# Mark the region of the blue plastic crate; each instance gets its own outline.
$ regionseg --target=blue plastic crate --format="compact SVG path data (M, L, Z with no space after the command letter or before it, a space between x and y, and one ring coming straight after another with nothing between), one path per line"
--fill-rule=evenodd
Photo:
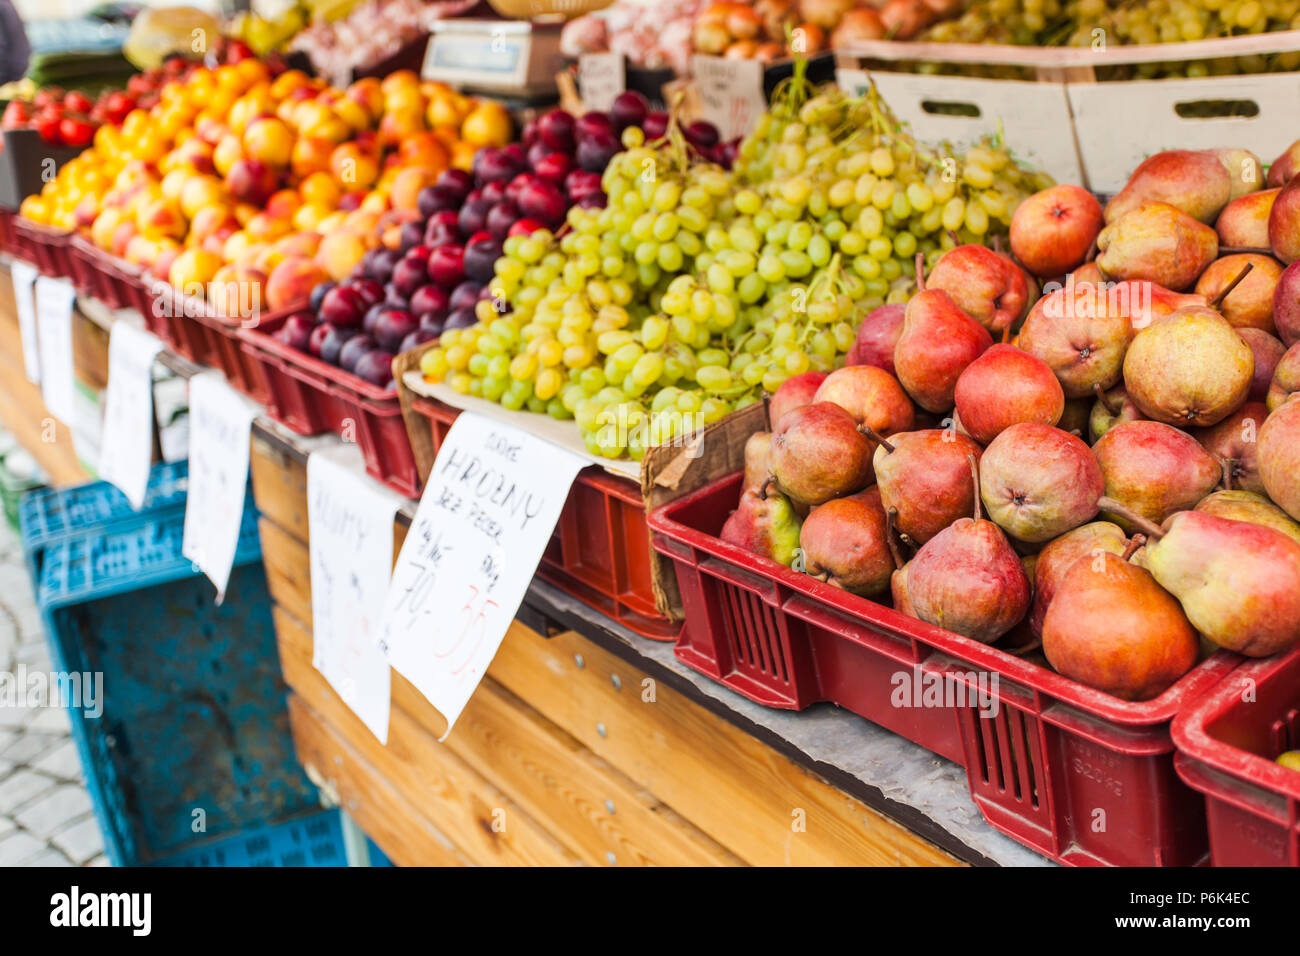
M165 510L184 510L188 483L188 461L158 464L151 469L143 509L136 511L122 492L107 482L99 481L68 488L43 488L24 494L19 505L20 530L24 549L34 578L39 572L42 553L51 544L66 537L109 525L136 524L148 521L151 514Z
M196 846L173 856L155 861L155 866L212 867L332 867L348 865L341 812L335 808L310 814L298 819L252 829L235 836Z
M318 806L318 795L297 763L292 742L251 496L243 517L237 555L224 602L215 606L213 586L180 554L185 512L171 508L148 516L131 528L113 525L55 541L46 548L37 592L56 666L62 671L103 674L101 716L93 719L77 708L70 711L74 733L108 856L115 865L144 865L168 860L296 818Z

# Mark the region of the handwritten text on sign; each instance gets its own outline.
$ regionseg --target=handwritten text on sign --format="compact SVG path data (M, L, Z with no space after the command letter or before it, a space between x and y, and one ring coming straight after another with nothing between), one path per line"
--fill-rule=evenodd
M110 328L109 373L99 474L122 491L135 509L139 509L144 503L153 448L153 363L162 346L161 341L149 333L122 322L117 322Z
M624 56L620 53L587 53L579 57L578 78L579 92L584 105L588 110L608 111L617 97L625 88L625 67Z
M243 513L249 466L250 433L256 407L228 386L219 372L209 371L194 376L189 383L190 425L189 480L182 549L183 555L196 564L216 585L219 600L224 597L237 548Z
M355 470L333 459L334 450L312 453L307 463L307 483L313 635L313 666L329 681L341 698L383 744L387 742L390 705L390 665L378 647L377 634L389 584L393 545L393 519L398 500L362 474L359 456Z
M716 126L723 141L747 134L767 107L763 81L763 64L756 60L727 58L695 54L692 61L695 80L700 98L703 118Z
M448 733L487 669L516 612L551 534L576 474L585 462L578 456L509 425L464 411L452 426L440 450L393 574L384 614L381 645L393 666L413 683L448 720Z

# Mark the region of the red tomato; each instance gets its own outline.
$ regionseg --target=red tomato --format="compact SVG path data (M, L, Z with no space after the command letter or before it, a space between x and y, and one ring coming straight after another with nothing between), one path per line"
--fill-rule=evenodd
M38 109L42 109L58 105L61 101L63 96L63 92L61 88L52 86L38 90L33 99L34 104Z
M65 109L70 112L84 114L88 113L92 107L92 102L85 94L78 91L73 91L68 93L64 96L62 104Z
M37 113L32 119L31 125L39 134L46 143L57 144L60 139L59 129L62 116L52 108L46 108Z
M65 145L72 147L83 147L89 144L93 138L95 126L84 119L69 116L65 116L59 123L59 135Z
M0 120L0 127L7 129L13 129L25 127L30 119L30 112L26 103L19 100L11 100L7 105Z

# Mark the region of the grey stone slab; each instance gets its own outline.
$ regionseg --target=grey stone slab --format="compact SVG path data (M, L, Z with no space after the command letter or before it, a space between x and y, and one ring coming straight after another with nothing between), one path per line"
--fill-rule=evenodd
M92 811L90 799L85 789L76 784L65 784L50 792L39 796L14 815L16 822L24 828L42 838L47 839Z
M25 805L42 794L53 789L57 784L50 778L26 769L20 769L0 783L0 812L10 812Z
M110 862L106 856L101 854L84 865L91 867L106 867L110 866Z
M53 747L35 761L28 761L33 768L46 774L68 780L80 780L82 773L79 756L74 742L70 737L57 740Z
M75 864L82 865L103 853L103 840L96 819L92 814L64 828L54 835L51 842L56 846Z
M45 848L40 853L24 862L22 866L33 867L69 867L73 865L64 854L54 849Z
M66 711L60 706L47 706L38 710L26 729L27 733L37 733L67 735L71 732L70 720Z
M0 839L16 828L16 824L8 817L0 814Z
M24 865L29 860L46 850L46 845L30 834L20 830L16 830L4 837L0 837L0 866L13 866Z
M7 730L14 731L23 728L35 713L25 706L5 706L0 703L0 731Z
M31 765L41 758L45 754L53 750L61 743L63 738L45 734L32 733L30 729L7 748L0 752L0 758L12 761L17 764L26 765Z

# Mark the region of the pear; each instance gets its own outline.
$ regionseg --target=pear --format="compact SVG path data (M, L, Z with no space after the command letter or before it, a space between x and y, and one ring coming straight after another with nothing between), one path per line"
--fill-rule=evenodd
M946 251L935 264L925 283L928 288L946 291L959 308L997 336L1022 318L1029 304L1027 283L1024 274L1017 265L1004 256L982 245L965 244Z
M894 609L900 613L914 618L917 616L911 602L907 587L907 581L909 562L893 572L890 583L891 598Z
M799 504L814 505L861 490L872 482L872 441L861 433L854 418L840 406L830 402L816 402L797 407L786 413L776 425L771 438L770 469L779 490Z
M1045 614L1042 627L1043 652L1051 666L1064 676L1127 701L1148 700L1158 696L1198 662L1199 639L1180 603L1159 585L1152 573L1129 562L1129 551L1119 555L1104 550L1093 557L1080 557L1065 571ZM1140 535L1129 547L1140 544Z
M1064 404L1062 414L1056 426L1065 432L1077 435L1089 441L1089 422L1094 403L1092 398L1067 399Z
M876 596L888 590L895 563L888 538L889 531L886 513L877 487L873 486L856 494L832 500L813 508L800 530L799 540L807 573L860 596Z
M1097 264L1106 278L1114 280L1149 280L1177 293L1188 289L1218 254L1218 237L1213 229L1170 205L1160 202L1149 202L1125 212L1103 229L1098 238L1099 254Z
M1265 184L1263 165L1258 156L1249 150L1238 148L1215 148L1210 150L1227 169L1230 175L1230 202L1261 190Z
M1017 344L1020 349L1044 362L1058 378L1066 398L1081 398L1092 394L1094 387L1109 388L1120 382L1124 357L1134 334L1127 295L1121 296L1091 283L1071 283L1040 299L1031 309L1020 331Z
M1182 426L1207 426L1217 423L1243 404L1254 380L1254 359L1251 349L1219 313L1209 306L1187 306L1137 333L1124 358L1124 379L1128 394L1149 419Z
M1231 201L1224 209L1215 224L1221 247L1256 248L1265 248L1269 247L1268 232L1268 220L1273 203L1280 189L1274 188L1247 194Z
M924 544L908 566L906 588L917 618L983 643L991 643L1006 633L1024 617L1030 602L1029 581L1021 561L997 525L982 518L977 494L972 518L962 517ZM978 467L973 453L967 459L974 488L979 486Z
M1189 432L1211 453L1220 460L1223 470L1223 481L1225 488L1236 488L1259 493L1265 490L1258 470L1258 433L1269 413L1264 403L1248 402L1214 426Z
M860 425L866 425L885 436L913 428L914 406L895 376L880 368L869 365L845 366L830 373L821 384L813 398L813 402L832 402L847 410Z
M1287 183L1300 168L1300 140L1297 140L1275 159L1268 169L1266 185L1271 188L1279 188Z
M1097 513L1097 503L1106 488L1101 468L1090 447L1079 438L1044 424L1020 423L1005 429L985 450L980 466L981 498L990 518L1013 538L1028 543L1046 542L1092 519Z
M1177 597L1193 627L1218 646L1251 657L1263 657L1284 651L1300 641L1300 544L1281 532L1257 523L1229 519L1198 511L1183 511L1172 515L1161 528L1132 513L1124 516L1148 534L1143 564L1161 586ZM1111 502L1103 501L1103 510L1118 511Z
M744 448L744 489L759 488L770 475L771 432L761 431L753 434L747 439Z
M1056 425L1064 411L1065 399L1060 383L1047 363L1014 346L996 343L967 367L958 378L954 394L956 409L968 434L981 444L988 444L1007 428L1017 423L1028 422Z
M1283 267L1271 256L1249 253L1224 256L1209 265L1197 282L1194 290L1211 302L1219 301L1219 312L1235 328L1254 327L1272 334L1276 332L1273 315L1273 306L1276 287L1283 273ZM1243 268L1249 264L1250 270L1243 276Z
M895 347L894 362L897 377L912 399L924 409L938 414L953 408L956 382L962 371L993 344L989 331L961 309L947 292L937 289L922 289L908 302L902 331Z
M1287 265L1300 259L1300 177L1293 176L1281 189L1274 202L1270 212L1268 228L1269 240L1274 256Z
M1293 518L1300 520L1300 400L1290 400L1270 414L1259 431L1257 449L1260 476L1268 496Z
M1134 421L1115 426L1097 441L1093 448L1105 479L1105 494L1152 521L1160 522L1175 512L1193 507L1220 483L1223 472L1222 465L1191 436L1170 426L1154 421ZM1132 528L1120 519L1121 527Z
M1213 223L1221 211L1233 199L1234 177L1227 164L1213 150L1169 150L1149 156L1134 170L1124 188L1107 203L1104 212L1105 222L1111 223L1144 203L1153 201L1165 203L1204 223ZM1261 168L1256 160L1256 172Z
M1278 361L1267 393L1266 404L1271 413L1276 411L1300 392L1300 341L1288 349Z
M751 488L744 490L737 510L729 516L719 535L722 540L788 566L794 562L795 550L799 547L801 522L786 498L773 488L773 479L768 479L756 489Z
M1251 522L1278 530L1300 544L1300 522L1295 521L1263 494L1242 490L1226 490L1213 493L1197 504L1194 510L1234 520Z
M1254 373L1250 390L1247 397L1250 402L1265 402L1278 364L1287 350L1285 345L1276 337L1259 329L1246 327L1237 329L1239 335L1251 349L1254 360Z
M1071 530L1045 545L1038 555L1033 574L1033 598L1028 622L1035 636L1041 637L1043 620L1062 579L1073 563L1082 558L1096 559L1101 553L1124 554L1129 540L1122 528L1109 521L1095 521Z
M1130 400L1123 385L1118 385L1107 391L1103 391L1099 386L1095 388L1096 400L1092 407L1088 422L1088 433L1093 444L1114 427L1129 421L1145 420L1145 416L1132 400Z
M975 490L970 483L967 455L982 455L982 448L969 437L947 429L926 429L893 435L889 439L875 435L879 443L874 455L876 478L884 508L897 511L896 528L916 545L924 544L957 519L971 513L974 504Z
M1300 264L1292 263L1282 273L1274 293L1273 318L1278 338L1288 347L1300 343Z
M816 392L827 376L826 372L811 370L790 377L783 382L771 396L768 407L769 421L773 426L781 420L788 411L811 403Z

